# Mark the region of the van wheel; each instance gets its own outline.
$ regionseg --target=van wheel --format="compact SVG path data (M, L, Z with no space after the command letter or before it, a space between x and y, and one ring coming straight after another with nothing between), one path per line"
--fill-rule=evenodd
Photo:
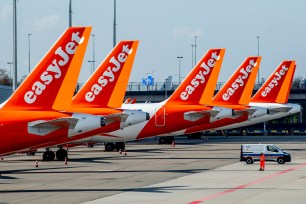
M249 156L246 160L246 163L249 164L253 164L254 162L252 158L250 157Z
M280 164L284 164L285 162L283 158L281 157L280 156L277 160L278 163Z

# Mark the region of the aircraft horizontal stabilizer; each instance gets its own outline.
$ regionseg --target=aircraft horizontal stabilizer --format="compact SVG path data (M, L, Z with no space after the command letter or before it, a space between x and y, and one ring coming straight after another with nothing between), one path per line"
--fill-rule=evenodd
M38 135L43 136L48 134L60 128L65 128L74 129L78 121L78 119L69 117L62 117L64 118L59 118L52 120L47 121L43 120L39 120L31 122L28 123L28 131L29 133Z
M187 120L192 121L196 121L206 116L214 117L220 112L216 110L206 110L204 111L192 111L184 113L184 119Z
M269 114L273 115L274 114L281 112L285 112L284 113L288 112L293 108L291 107L278 107L274 108L269 108L268 110Z

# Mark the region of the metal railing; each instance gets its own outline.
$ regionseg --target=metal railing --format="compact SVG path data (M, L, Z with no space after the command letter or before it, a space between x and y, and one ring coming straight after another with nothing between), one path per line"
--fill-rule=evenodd
M168 91L172 91L176 90L179 85L179 83L177 82L172 82L166 85L165 87L165 83L161 82L156 82L152 85L145 85L140 82L129 82L126 88L126 91ZM225 83L226 82L217 82L216 86L215 91L219 91ZM255 83L254 87L254 91L256 91L261 87L263 83ZM79 82L77 88L81 88L84 84ZM306 86L302 86L301 85L300 90L306 90ZM300 89L296 87L295 89Z
M144 85L140 82L129 82L126 88L126 91L172 91L176 90L179 85L179 83L177 82L168 83L166 87L164 82L156 82L152 85ZM293 84L292 82L291 91L293 93L301 93L306 92L306 84L304 83L294 82ZM217 82L216 86L215 91L219 91L225 83L226 82ZM256 91L264 84L262 83L255 83L254 87L254 91ZM76 92L85 84L83 83L78 83L76 87ZM6 84L4 84L3 87L11 87Z

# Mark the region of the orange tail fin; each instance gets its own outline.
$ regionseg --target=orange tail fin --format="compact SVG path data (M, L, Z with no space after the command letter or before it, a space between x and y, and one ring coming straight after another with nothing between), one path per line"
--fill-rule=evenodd
M29 110L64 109L69 107L71 101L70 96L72 99L82 62L86 49L91 30L91 27L73 27L67 29L64 33L47 53L34 69L27 77L7 101L3 105L2 109L18 109Z
M210 49L204 56L179 86L176 90L169 98L166 103L169 104L210 104L215 88L217 80L221 67L224 55L225 49Z
M253 89L254 88L254 84L261 60L261 57L248 57L240 66L236 71L231 77L219 91L213 99L212 101L213 105L229 105L248 104L250 101Z
M287 103L291 87L296 66L294 61L283 61L279 66L263 85L256 93L253 97L252 96L251 102L275 103Z
M100 65L98 68L73 99L72 104L74 106L91 108L89 107L109 107L116 108L121 107L122 103L126 90L127 85L132 67L138 45L138 41L121 41L112 51L104 61Z

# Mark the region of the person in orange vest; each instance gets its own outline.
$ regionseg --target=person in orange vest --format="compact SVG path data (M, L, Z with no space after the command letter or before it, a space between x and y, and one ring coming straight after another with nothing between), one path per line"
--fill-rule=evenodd
M262 152L260 155L260 169L258 170L263 171L264 171L265 167L265 156Z

